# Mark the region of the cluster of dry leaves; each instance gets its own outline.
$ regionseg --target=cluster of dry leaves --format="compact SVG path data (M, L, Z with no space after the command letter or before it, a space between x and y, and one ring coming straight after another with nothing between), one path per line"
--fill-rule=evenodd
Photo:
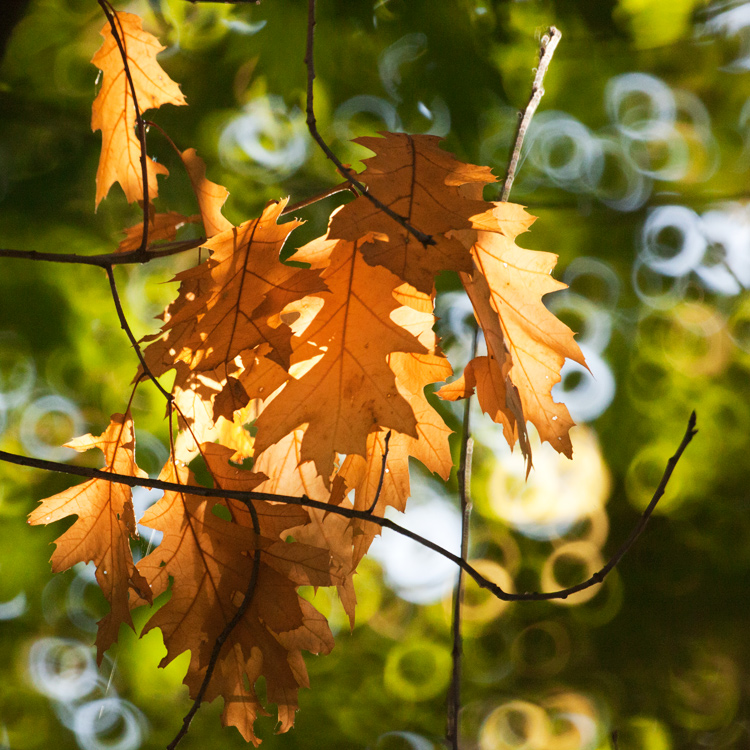
M300 496L382 514L389 505L403 511L409 494L409 457L446 480L452 467L448 428L424 395L425 386L446 381L453 372L434 335L435 275L446 270L459 273L487 343L487 354L471 360L460 377L436 391L442 399L457 400L475 392L482 409L501 425L511 447L518 441L530 464L526 422L559 451L571 455L569 413L549 395L565 358L584 362L571 332L542 306L542 296L564 286L549 276L556 256L519 248L513 240L534 221L520 205L483 201L483 187L495 180L489 168L465 164L439 148L437 137L385 133L357 141L374 152L359 179L383 202L434 241L426 246L362 195L332 213L327 234L298 249L292 258L310 267L281 263L278 254L299 220L279 222L286 201L268 204L261 216L234 227L220 212L228 192L205 177L205 165L192 148L180 154L195 190L200 215L149 212L149 241L170 240L184 222L202 222L209 259L178 275L178 296L164 312L162 329L144 342L144 358L153 376L174 374L172 393L181 430L160 478L188 486L196 482L186 463L200 453L217 488ZM193 698L199 693L216 640L247 598L243 615L223 644L204 699L225 698L223 721L257 744L253 720L264 711L253 686L264 675L268 703L276 704L281 732L293 725L298 689L309 684L302 652L329 653L334 643L325 618L297 593L300 585L335 586L352 623L355 615L354 571L380 528L376 524L282 503L204 499L186 492L167 492L139 521L164 533L160 546L135 564L129 544L137 535L130 488L97 478L44 500L29 518L34 525L74 515L79 519L59 538L51 561L56 572L90 560L111 609L98 625L98 659L116 640L122 622L132 626L131 611L170 589L170 599L154 613L145 629L160 628L167 650L163 665L188 649L192 657L185 681ZM120 51L108 23L102 31L105 42L92 60L103 72L103 85L93 107L92 128L103 131L96 203L118 182L131 202L144 199L144 185L134 102ZM162 47L133 14L118 13L116 19L141 110L186 102L155 58ZM103 435L79 437L68 444L79 451L100 448L108 471L144 478L136 463L133 421L129 413L114 415ZM168 169L148 159L148 201L157 197L157 177ZM144 228L131 227L119 250L137 248ZM235 464L253 457L252 472Z

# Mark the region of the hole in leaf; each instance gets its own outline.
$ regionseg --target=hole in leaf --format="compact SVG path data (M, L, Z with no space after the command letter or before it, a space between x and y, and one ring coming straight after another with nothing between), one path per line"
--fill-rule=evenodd
M226 506L222 503L216 503L212 508L212 513L216 516L226 521L231 521L232 517L230 512Z

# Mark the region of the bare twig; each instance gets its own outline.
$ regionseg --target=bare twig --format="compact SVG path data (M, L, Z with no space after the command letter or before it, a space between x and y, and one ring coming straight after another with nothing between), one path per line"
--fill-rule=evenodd
M561 38L561 33L556 27L552 26L541 40L540 55L539 62L534 80L530 99L519 121L515 141L500 200L504 202L508 200L518 164L524 139L530 123L544 93L543 82L546 73L556 48Z
M319 133L314 112L313 85L315 77L314 58L314 47L315 9L316 0L308 0L307 48L304 61L307 68L307 85L306 122L311 135L329 160L333 162L340 174L368 200L395 221L425 246L434 245L435 241L431 236L420 231L412 226L406 218L395 212L370 193L365 185L358 181L353 172L347 168L343 164L333 152Z
M97 478L130 486L140 486L177 492L186 492L201 497L212 497L234 499L247 503L255 499L313 508L345 517L367 521L391 530L432 550L461 567L478 585L504 601L536 601L562 599L603 581L606 576L630 548L642 532L659 500L663 495L668 482L680 458L697 431L695 427L696 417L694 411L690 418L686 432L676 452L668 462L666 469L650 503L633 532L604 567L585 582L554 592L513 594L503 591L500 587L483 576L466 561L431 541L397 524L389 519L375 516L365 511L309 499L305 496L299 497L252 491L225 490L194 485L181 485L156 479L136 477L89 468L23 456L0 450L0 461L39 469L89 478Z
M462 656L461 611L463 599L463 569L459 568L456 586L454 592L452 626L453 632L452 667L452 680L448 695L448 710L446 740L452 750L458 750L458 718L461 704L460 695ZM469 525L472 506L471 499L471 474L473 447L473 441L470 428L471 396L467 396L464 403L464 408L459 467L457 475L462 516L460 557L468 561L469 533ZM476 357L478 344L478 327L474 325L471 360Z
M154 245L147 249L145 253L139 249L120 253L109 253L89 256L70 253L55 253L9 249L0 248L0 258L6 258L68 264L89 265L107 269L116 265L141 264L146 263L156 258L171 256L200 246L206 242L206 238L202 237L194 240L184 240Z
M172 403L173 397L170 393L165 390L151 371L145 360L140 347L134 336L125 316L118 293L114 276L113 268L110 265L106 270L110 285L111 295L117 312L121 327L125 332L129 339L137 355L144 372L151 380L166 399L168 403Z
M117 13L107 0L98 0L100 6L105 13L121 55L127 80L131 93L135 112L137 129L140 145L140 162L142 175L143 195L143 231L141 244L136 252L143 255L148 245L148 229L149 195L146 144L146 133L136 94L135 86L130 69L125 44L125 36Z
M372 514L379 500L383 485L386 472L386 467L389 448L389 444L392 432L390 429L384 438L384 452L382 458L381 472L380 473L379 480L374 498L367 512Z
M356 197L357 193L348 181L345 183L337 185L309 198L299 201L295 204L289 205L282 211L281 216L286 215L305 208L333 195L337 194L341 192L351 191Z

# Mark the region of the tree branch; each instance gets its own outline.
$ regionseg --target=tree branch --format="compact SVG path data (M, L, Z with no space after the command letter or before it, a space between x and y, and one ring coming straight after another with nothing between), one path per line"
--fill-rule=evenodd
M90 265L106 269L117 265L138 264L146 263L156 258L171 256L200 246L206 242L206 238L202 237L194 240L186 240L153 245L143 253L140 249L118 253L109 253L89 256L71 253L55 253L9 249L0 248L0 258L7 258L31 261L53 262L67 264Z
M319 133L317 127L317 123L314 111L313 84L315 78L314 57L314 28L316 24L315 15L315 6L316 0L308 0L307 48L304 61L307 68L307 84L306 121L309 132L329 160L333 162L340 174L368 200L395 221L418 240L423 246L434 245L435 241L431 236L418 230L411 225L406 218L395 212L370 193L365 185L356 179L353 172L347 168L343 164L333 152Z
M146 362L140 347L131 330L124 313L116 286L113 268L109 265L106 270L110 286L111 294L118 316L122 330L124 330L134 349L137 355L144 372L151 380L166 399L168 403L172 403L173 397L170 393L166 391L152 372Z
M453 615L452 620L453 638L452 661L453 666L451 686L448 695L448 710L446 740L452 750L458 750L458 717L461 703L460 699L462 647L461 622L461 610L463 599L463 570L459 568L453 602ZM472 506L470 493L473 444L470 427L471 395L465 398L459 466L457 475L462 516L460 557L468 561L469 533L469 525ZM474 324L471 360L477 356L479 328Z
M561 38L561 32L553 25L542 38L541 42L539 63L533 83L531 96L522 116L519 121L515 142L502 191L500 201L507 202L515 176L525 136L534 114L544 94L543 81L556 48Z
M252 491L225 490L194 485L182 485L157 479L134 477L86 467L77 466L0 451L0 461L8 463L89 478L97 478L130 486L139 486L176 492L187 492L195 496L234 499L247 503L254 499L278 502L317 509L349 518L364 520L381 526L412 540L450 560L464 570L478 585L504 601L539 601L564 598L602 582L641 534L659 500L663 495L668 482L680 458L696 433L696 414L692 412L686 432L676 452L668 462L661 480L650 503L633 532L604 567L585 582L558 591L542 593L532 592L513 594L503 591L499 586L485 578L466 561L435 543L387 519L345 506L337 506L307 498Z

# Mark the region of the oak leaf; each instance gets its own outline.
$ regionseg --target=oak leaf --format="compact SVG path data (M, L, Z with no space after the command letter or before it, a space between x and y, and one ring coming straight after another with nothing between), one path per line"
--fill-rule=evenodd
M395 375L399 390L413 409L416 420L416 437L393 432L388 440L385 475L383 472L383 456L386 451L386 430L368 435L366 456L351 454L344 461L339 473L354 492L354 508L358 510L372 510L373 515L382 517L389 506L403 512L410 494L409 459L413 457L418 460L430 471L447 480L453 467L453 461L448 440L451 430L445 424L442 418L426 399L423 390L428 383L445 380L453 371L445 358L438 354L414 354L394 353L389 356L389 364ZM382 530L379 525L354 518L351 522L354 549L353 564L355 568L367 552L373 540Z
M320 295L324 304L296 342L311 344L323 354L301 377L292 379L264 409L256 421L256 448L259 454L300 426L307 424L301 447L301 461L314 461L318 472L327 482L332 472L335 454L365 453L368 433L386 428L416 436L416 422L412 408L398 390L395 377L387 362L390 352L425 352L426 348L411 332L394 322L391 316L400 306L392 294L402 281L382 266L371 267L364 262L357 243L321 238L302 248L294 258L325 257L319 252L322 245L328 252L328 260L318 260L319 265L327 264L321 275L331 293Z
M186 681L192 697L196 697L208 666L215 641L238 611L246 595L251 598L246 610L224 643L204 699L210 702L221 694L225 704L222 720L225 725L235 725L246 740L259 745L252 726L258 713L266 713L255 691L256 680L265 675L268 703L276 703L282 732L292 727L299 688L309 686L301 650L326 654L334 644L326 619L296 593L297 585L330 585L327 552L279 539L285 529L306 519L305 510L255 501L257 530L252 528L251 513L235 501L209 501L184 493L168 492L148 510L140 522L165 534L158 548L138 563L140 571L150 581L156 596L166 590L172 577L171 598L151 619L143 632L159 627L168 651L160 666L164 666L185 650L192 652ZM218 485L230 489L251 489L264 479L264 475L243 471L227 463L230 452L220 446L203 445L202 450ZM187 468L171 460L162 472L163 480L192 484L195 480ZM226 522L212 511L216 504L223 504L235 518Z
M200 215L185 216L176 212L154 214L150 207L148 234L149 243L162 240L174 241L178 229L188 223L195 223L200 220ZM118 245L117 252L126 252L138 249L141 244L143 232L143 221L124 230L126 237Z
M198 202L206 235L210 237L232 228L232 224L221 214L221 209L230 193L224 187L207 179L205 175L206 171L205 163L197 154L195 148L189 148L180 154L186 168Z
M141 143L135 131L136 113L133 97L120 50L109 23L100 31L105 40L91 61L103 72L102 87L92 106L92 131L102 130L102 147L96 180L96 207L106 196L112 184L119 182L129 203L144 199L141 162ZM177 84L169 78L156 60L157 53L165 49L154 36L144 31L140 17L124 12L114 12L113 16L124 48L140 112L167 104L184 105L186 101ZM157 174L168 175L167 168L146 157L149 202L158 195Z
M203 245L213 253L206 263L177 275L176 279L200 284L200 295L180 308L165 325L165 330L186 323L192 326L188 332L177 337L172 347L191 369L212 369L220 365L228 366L236 356L267 343L271 348L268 358L288 368L291 351L291 328L276 318L288 304L325 288L316 272L284 265L278 257L288 234L301 223L295 220L280 225L276 223L287 201L268 205L259 219L252 220L213 236Z
M330 491L312 463L301 461L301 451L304 429L297 429L259 455L254 462L253 468L266 474L269 478L258 486L256 490L280 495L305 496L313 500L338 504L342 501L345 488L343 476L333 480L334 486ZM353 581L355 566L353 559L353 537L354 527L346 517L310 507L307 522L288 530L297 541L318 545L323 544L330 552L332 562L338 567L344 580L337 587L340 599L353 628L356 602Z
M132 488L102 479L93 479L45 499L29 516L28 520L31 525L47 524L72 515L78 516L77 521L56 540L56 549L51 558L53 572L60 572L80 563L94 562L96 566L96 579L110 605L110 611L98 624L96 643L99 663L108 648L116 641L121 622L133 626L129 605L129 588L150 603L151 592L148 582L135 567L128 540L138 538L132 502ZM112 415L110 424L102 435L96 437L90 434L71 440L66 446L81 452L98 447L105 455L105 471L145 478L149 476L134 463L135 439L132 420L129 413Z
M463 186L467 184L483 185L495 181L490 169L462 163L438 147L439 137L382 132L382 138L362 137L353 141L374 151L376 155L365 160L366 168L358 177L379 200L405 219L410 225L432 237L434 244L425 246L406 229L362 196L347 205L332 217L328 236L353 241L362 240L361 249L367 264L384 266L418 290L429 294L433 289L435 275L443 270L470 272L473 264L467 247L450 234L456 230L471 228L470 217L487 209L483 201L467 197Z
M564 404L555 402L550 391L560 379L560 370L566 357L585 366L583 356L569 328L548 311L541 298L548 293L565 288L564 284L553 279L550 274L558 257L553 254L523 249L515 245L515 237L535 220L519 205L499 202L486 212L472 219L479 232L463 234L464 240L470 245L475 264L474 273L461 276L487 343L488 355L471 361L460 379L442 388L439 395L450 400L468 395L476 388L479 404L494 420L503 424L506 438L511 447L519 437L525 453L529 451L524 422L529 421L536 427L541 439L570 458L572 449L568 432L573 423Z

